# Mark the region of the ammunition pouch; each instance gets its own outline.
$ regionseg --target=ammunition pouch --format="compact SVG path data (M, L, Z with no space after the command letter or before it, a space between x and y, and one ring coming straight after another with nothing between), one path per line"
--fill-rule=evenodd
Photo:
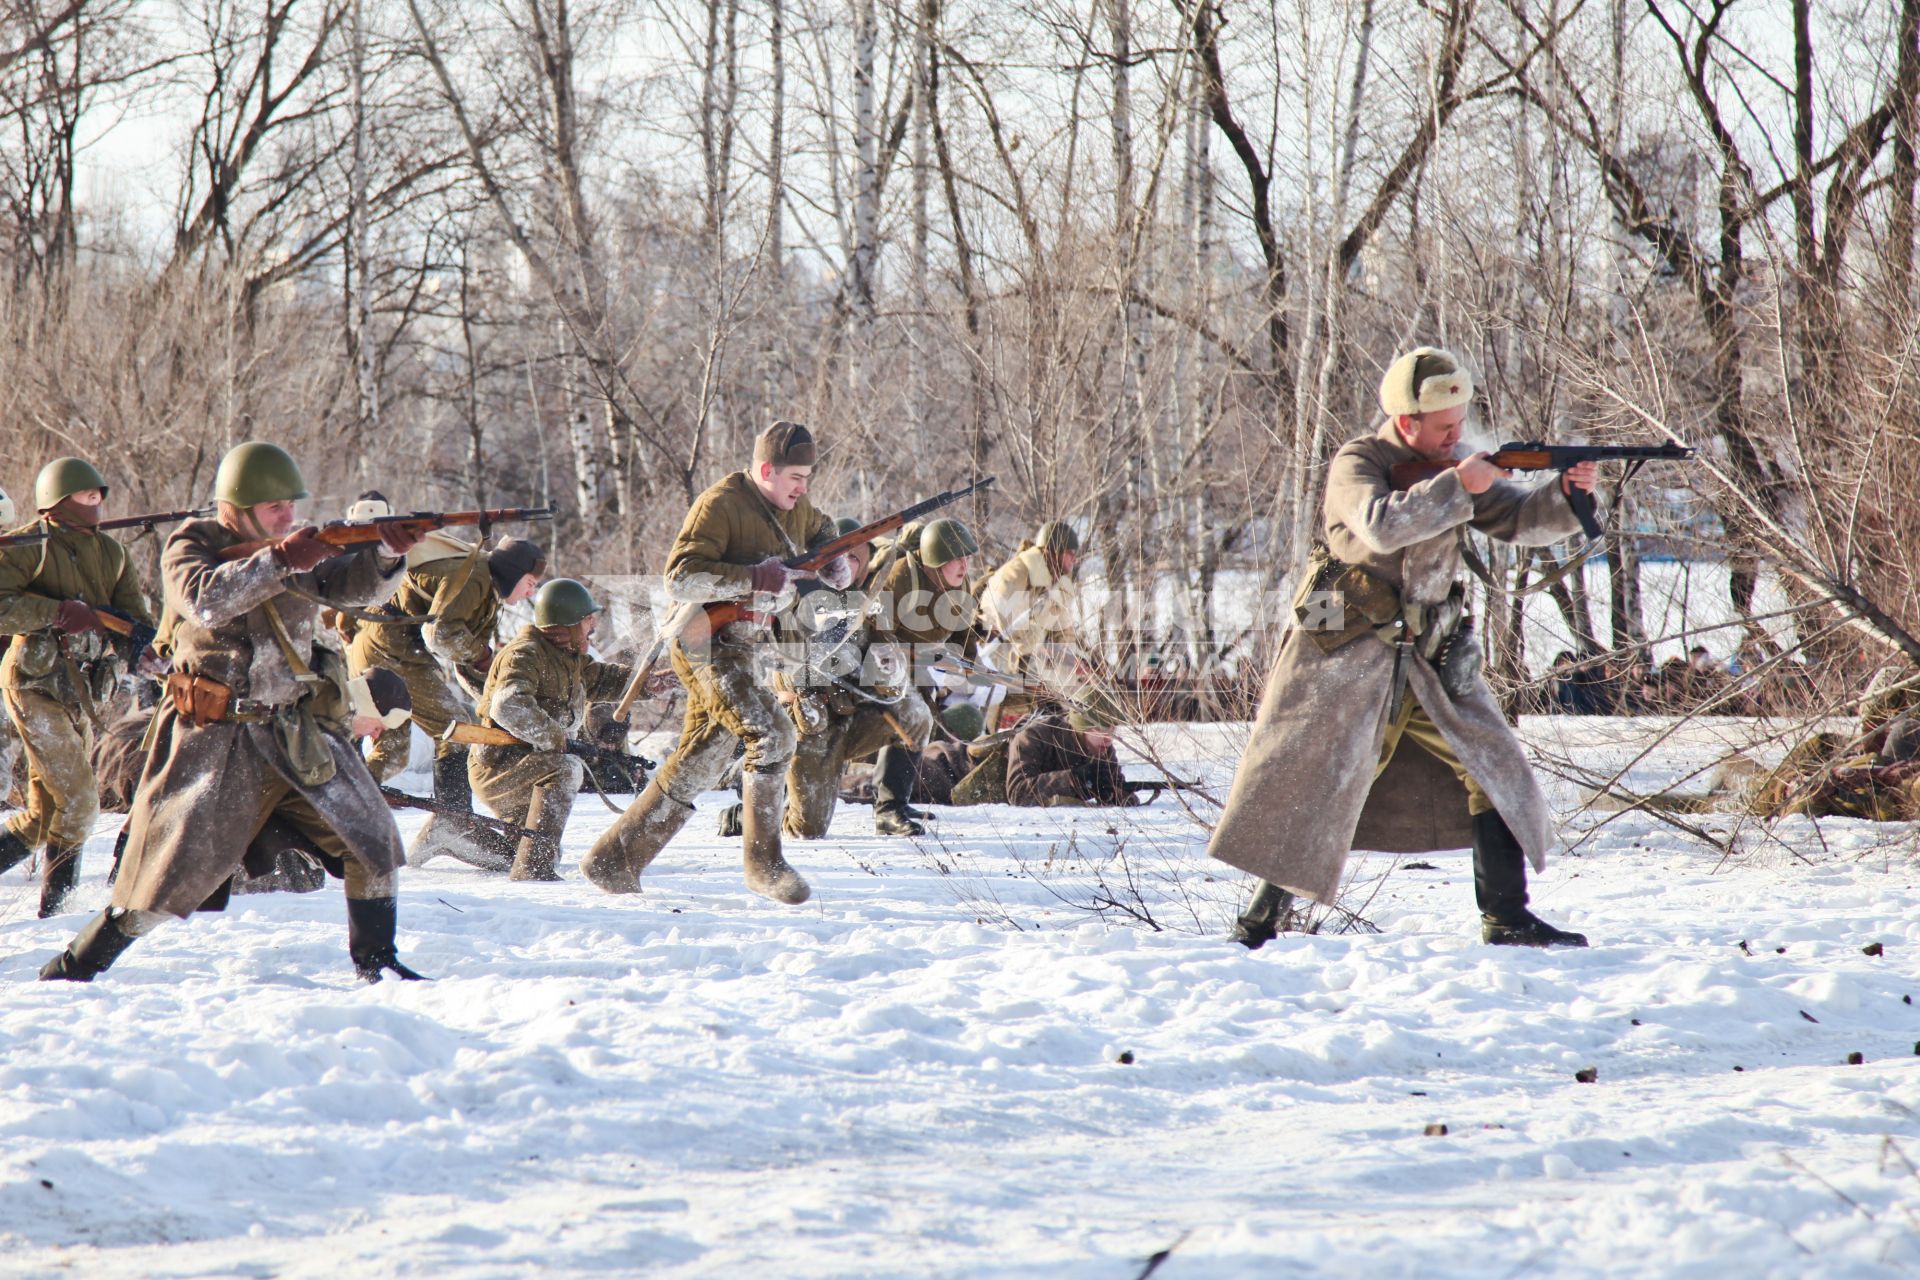
M231 688L214 680L181 672L169 672L165 681L167 693L178 715L198 728L228 719L233 696Z
M1324 543L1316 543L1309 555L1307 571L1292 603L1297 624L1324 653L1332 653L1364 635L1394 623L1402 615L1400 592L1391 583L1362 568L1337 560Z

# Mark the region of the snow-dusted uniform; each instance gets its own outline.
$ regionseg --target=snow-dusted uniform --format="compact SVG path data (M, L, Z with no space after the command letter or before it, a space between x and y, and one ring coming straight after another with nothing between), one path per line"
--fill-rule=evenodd
M215 680L233 691L240 717L197 725L164 699L129 820L129 838L112 899L114 908L184 917L212 899L241 865L249 845L271 817L278 816L343 864L349 898L391 899L404 851L390 811L354 743L345 734L323 725L301 701L311 690L296 674L275 632L268 610L277 613L294 656L311 669L320 601L359 607L388 596L404 565L369 547L338 554L307 573L293 573L269 547L227 563L220 552L246 539L213 519L183 523L167 541L161 564L175 672Z
M722 628L707 645L691 647L677 639L667 647L670 663L687 691L687 709L678 742L639 797L599 838L582 861L582 872L607 892L636 892L640 874L692 814L695 797L715 785L732 759L736 743L745 742L743 793L748 831L744 844L748 885L760 891L778 883L783 900L797 902L808 896L804 881L787 866L779 850L785 772L798 740L793 720L759 670L755 651L771 638L765 624L744 619ZM831 535L832 522L802 495L791 510L778 510L761 495L751 475L744 470L724 477L696 498L669 553L664 576L675 601L682 603L736 601L753 595L753 566L770 558L790 558Z
M567 739L580 736L589 702L617 702L634 673L628 665L603 662L560 645L540 628L529 623L494 657L477 708L482 724L507 731L528 746L474 746L467 764L473 792L506 822L537 829L545 855L530 858L515 873L520 878L558 878L546 856L556 851L574 800L585 778L584 762L566 751ZM431 845L428 832L459 820L436 814L425 826L414 854Z
M57 624L63 602L75 600L110 608L151 627L152 615L124 547L108 534L45 517L20 531L44 531L45 540L0 548L0 634L13 636L0 663L0 693L27 759L26 806L6 821L12 855L0 853L0 871L32 850L45 847L46 888L56 899L55 878L77 879L77 859L98 814L98 785L91 758L93 730L124 666L103 631L63 634Z
M1498 810L1536 869L1542 867L1552 835L1551 813L1520 744L1482 678L1463 697L1449 698L1435 669L1412 645L1405 654L1406 701L1390 706L1397 648L1365 630L1329 652L1301 626L1292 626L1271 669L1249 743L1209 849L1211 856L1290 891L1332 904L1364 809L1373 825L1405 826L1405 797L1391 785L1391 772L1375 785L1411 716L1415 740L1432 752L1451 752L1459 782L1452 797L1461 807ZM1388 480L1393 465L1419 460L1389 419L1376 433L1343 445L1329 466L1323 534L1332 556L1389 584L1416 613L1439 606L1463 575L1462 529L1523 545L1546 545L1572 535L1579 525L1557 477L1535 488L1501 480L1479 495L1468 494L1455 469L1396 493ZM1485 798L1469 800L1468 778ZM1421 736L1422 720L1431 722L1433 734Z

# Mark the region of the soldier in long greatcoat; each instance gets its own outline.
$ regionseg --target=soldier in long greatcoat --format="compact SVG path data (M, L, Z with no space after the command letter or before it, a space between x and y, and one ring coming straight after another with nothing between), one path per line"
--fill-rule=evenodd
M390 595L415 536L389 528L380 544L343 551L309 527L293 531L294 503L309 495L298 467L284 449L252 441L227 453L215 476L218 518L187 521L168 539L161 559L165 601L161 643L168 646L173 665L129 819L128 841L110 905L42 970L42 978L89 981L158 924L219 903L254 838L273 818L284 820L342 865L346 887L350 956L360 977L377 982L384 972L415 978L396 955L396 870L404 863L404 848L387 805L353 741L314 715L309 700L325 679L313 671L319 611L324 604L368 605Z
M1477 668L1478 641L1464 624L1462 536L1467 529L1518 544L1551 544L1577 531L1571 487L1592 490L1596 467L1586 462L1539 486L1522 486L1477 452L1402 490L1390 476L1396 463L1453 461L1473 386L1469 373L1447 352L1421 347L1394 360L1380 386L1385 421L1375 433L1343 445L1330 464L1324 507L1324 538L1296 601L1296 618L1269 675L1252 734L1209 850L1213 857L1265 880L1236 935L1250 947L1269 939L1295 893L1333 904L1364 809L1373 825L1391 825L1403 806L1428 803L1428 792L1398 789L1389 770L1397 752L1414 745L1442 761L1457 780L1449 801L1471 817L1476 891L1485 941L1503 945L1585 945L1585 937L1548 926L1527 909L1526 862L1543 867L1553 828L1549 807L1515 734Z

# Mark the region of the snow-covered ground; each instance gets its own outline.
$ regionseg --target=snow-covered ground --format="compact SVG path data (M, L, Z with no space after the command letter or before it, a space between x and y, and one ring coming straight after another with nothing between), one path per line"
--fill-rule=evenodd
M865 811L843 806L830 839L790 850L817 890L804 908L776 909L740 888L736 847L711 835L715 794L632 899L608 899L579 880L574 860L611 817L590 794L575 809L562 885L517 885L442 861L405 878L401 950L436 982L358 986L346 964L340 893L249 898L146 939L92 987L34 983L33 972L102 901L109 821L93 843L80 911L40 923L23 873L0 878L0 1273L10 1276L517 1276L531 1274L1039 1277L1418 1276L1899 1276L1920 1265L1920 879L1909 829L1690 818L1731 841L1717 850L1642 814L1576 814L1572 783L1553 783L1572 849L1535 882L1538 909L1595 937L1590 952L1506 951L1477 943L1466 853L1361 861L1347 903L1379 932L1288 936L1250 955L1220 936L1245 887L1205 862L1200 828L1167 796L1137 812L944 810L938 839L876 840ZM1526 726L1539 753L1610 777L1649 741L1651 723L1550 720ZM1664 787L1750 735L1753 725L1694 726L1627 769L1625 786ZM1161 728L1152 748L1223 791L1240 728Z

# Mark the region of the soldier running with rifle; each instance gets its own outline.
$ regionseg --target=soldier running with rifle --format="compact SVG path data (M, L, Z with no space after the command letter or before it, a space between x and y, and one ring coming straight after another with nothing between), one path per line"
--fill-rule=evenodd
M757 438L751 467L716 482L695 501L669 554L665 577L679 608L662 629L661 641L688 694L688 708L679 741L639 799L596 841L581 865L588 878L610 893L637 892L640 875L692 814L694 799L717 781L730 762L736 743L743 743L743 874L749 889L780 903L799 904L811 895L807 883L782 855L786 769L799 735L756 661L769 637L767 616L788 606L797 583L816 576L834 591L851 585L853 566L844 553L991 482L939 496L841 537L806 497L818 453L811 433L798 423L777 422ZM651 672L652 660L642 665L622 704L621 715Z
M92 463L69 456L45 465L35 483L36 524L11 535L12 543L0 548L0 632L13 638L0 665L0 695L27 757L26 807L0 829L0 873L45 849L39 917L60 912L79 881L82 850L99 812L99 789L91 758L93 733L102 726L101 707L115 690L122 672L149 658L154 619L123 545L100 532L102 508L110 488ZM116 648L115 632L128 642Z
M251 441L228 452L215 473L216 518L186 522L168 539L161 558L166 610L162 633L173 663L128 825L128 844L110 905L40 972L44 979L90 981L157 925L216 902L257 834L277 816L341 862L346 884L349 955L360 978L376 982L387 972L418 979L396 956L397 872L405 856L391 813L353 742L318 722L307 701L324 678L313 670L319 609L324 605L364 606L389 596L411 548L426 529L455 517L425 514L368 528L294 527L296 502L309 496L295 460L277 445Z
M434 799L443 806L471 811L467 747L442 737L453 722L473 719L473 701L486 681L493 655L499 616L504 607L531 599L547 564L544 549L530 540L503 535L492 547L461 542L444 535L427 537L409 556L409 567L393 597L377 613L396 620L362 619L347 652L355 673L379 666L394 671L407 682L415 721L435 742L432 775ZM383 784L407 766L411 735L397 734L379 739L369 754L369 768Z

